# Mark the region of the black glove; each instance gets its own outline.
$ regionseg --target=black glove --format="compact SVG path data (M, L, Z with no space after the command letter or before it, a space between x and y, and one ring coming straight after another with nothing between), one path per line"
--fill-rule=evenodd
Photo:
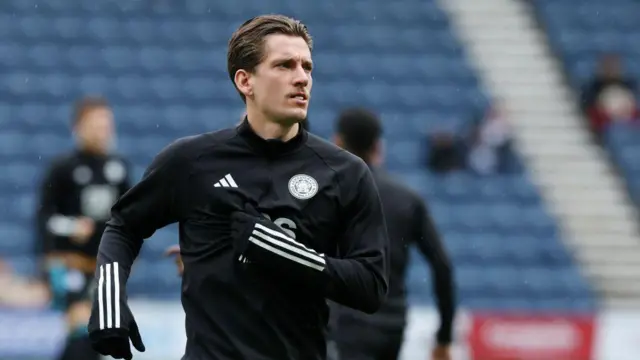
M326 266L324 255L316 252L291 238L278 226L271 221L265 218L250 204L246 204L244 211L237 211L231 214L231 218L235 257L239 261L260 264L279 270L300 272L301 270L315 272L323 272Z
M140 352L144 352L145 350L137 324L127 303L125 291L126 277L121 275L123 270L119 268L117 262L100 266L97 272L99 277L98 286L94 292L94 300L88 326L90 340L95 351L105 356L110 356L116 359L133 359L129 341Z

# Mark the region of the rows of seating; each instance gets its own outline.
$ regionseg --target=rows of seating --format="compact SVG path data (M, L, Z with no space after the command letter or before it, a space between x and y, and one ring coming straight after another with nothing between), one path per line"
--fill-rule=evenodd
M632 0L613 0L605 3L594 0L583 1L579 4L563 0L553 0L549 1L535 1L539 16L545 26L552 46L563 62L571 82L579 93L596 72L596 64L602 54L609 53L617 53L622 57L626 75L633 79L640 79L640 49L637 45L640 41L640 23L637 18L640 13L640 3ZM637 159L640 154L640 131L636 124L613 124L603 134L604 144L614 163L620 169L620 173L626 180L631 198L640 206L640 171Z
M54 154L70 148L69 103L84 93L102 93L113 102L118 128L118 149L131 160L136 181L154 154L175 138L237 123L243 106L226 75L226 41L233 30L247 18L264 11L295 15L306 22L314 36L316 69L310 121L312 131L326 138L331 134L333 119L341 108L354 105L367 106L380 113L385 124L387 165L430 202L430 209L455 265L461 305L466 307L543 310L558 309L582 310L595 306L590 287L582 277L526 171L483 178L461 172L444 176L429 173L423 166L428 147L424 136L435 129L448 129L464 137L472 119L486 107L489 96L482 90L462 47L450 27L448 17L433 0L369 1L335 1L253 0L240 3L204 0L167 1L89 0L67 1L7 0L0 3L0 67L10 70L0 73L0 157L6 169L0 175L0 204L4 215L0 221L0 251L21 271L27 272L36 265L30 253L33 243L33 215L37 200L37 185L43 169ZM178 297L180 280L171 261L163 260L162 251L178 239L175 225L157 232L145 245L128 284L131 297ZM415 254L407 277L413 304L431 303L431 282L425 262Z
M637 46L640 39L640 26L637 21L637 15L640 11L640 4L633 0L614 0L607 3L595 0L588 0L577 3L565 0L555 0L547 1L537 0L533 3L540 19L549 35L550 43L565 65L571 81L575 86L580 87L594 75L598 57L604 53L612 52L621 54L625 59L629 60L625 65L631 75L636 77L640 76L640 51Z

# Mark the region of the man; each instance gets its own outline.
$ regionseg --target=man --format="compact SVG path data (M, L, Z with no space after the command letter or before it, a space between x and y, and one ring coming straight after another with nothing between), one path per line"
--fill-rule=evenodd
M123 159L110 153L114 130L113 113L105 99L88 97L81 100L76 104L73 120L73 132L77 142L77 149L54 159L43 180L40 193L41 197L38 210L39 245L44 257L45 270L53 299L53 305L59 309L66 311L69 329L69 339L60 359L98 359L100 355L91 349L86 326L91 309L90 288L96 266L95 261L101 236L108 218L110 208L129 187L128 167Z
M185 311L187 343L183 360L215 359L220 360L320 360L326 357L325 331L329 312L325 298L367 313L376 312L386 295L388 284L388 240L379 196L371 173L363 160L305 131L298 123L306 118L312 83L311 37L302 23L278 14L255 17L241 25L228 44L228 72L246 106L247 118L237 127L181 139L168 146L154 160L141 181L122 197L114 206L99 248L97 277L98 281L89 327L94 348L100 353L117 358L132 359L129 339L140 352L145 350L133 316L126 302L126 282L142 243L158 229L172 223L179 222L181 255L184 264L182 303Z
M452 340L452 326L455 309L455 293L452 267L424 202L417 194L385 173L381 168L382 162L381 123L376 115L364 109L348 109L339 116L336 127L335 143L363 159L372 169L381 197L390 240L390 265L391 269L389 293L386 301L375 315L365 315L340 306L334 307L335 319L332 323L332 341L335 341L340 360L389 360L398 358L402 343L407 311L405 279L406 270L409 260L408 245L416 245L431 266L440 317L440 328L436 336L436 346L433 352L433 360L450 360L449 347Z
M406 322L406 303L405 272L409 261L408 246L415 244L430 263L435 280L434 282L440 316L440 328L436 337L437 344L433 351L433 360L449 360L455 305L453 271L447 255L444 250L423 200L411 190L396 181L380 169L382 162L382 148L380 139L382 132L380 121L373 113L362 109L348 109L340 115L337 122L335 142L361 158L374 169L374 175L381 197L390 238L391 272L388 298L379 311L373 315L365 315L337 306L333 306L331 340L336 346L339 354L334 354L329 358L345 360L390 360L397 359L403 342L403 333ZM183 274L184 266L180 254L179 246L172 246L166 250L166 256L174 256L179 275Z

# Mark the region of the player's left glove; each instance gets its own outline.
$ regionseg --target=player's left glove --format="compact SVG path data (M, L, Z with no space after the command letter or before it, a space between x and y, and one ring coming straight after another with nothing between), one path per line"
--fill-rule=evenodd
M131 344L140 352L144 352L145 348L134 317L127 303L125 275L117 262L100 265L98 270L99 278L97 287L94 291L94 299L88 326L89 336L94 350L100 354L118 359L132 359Z
M234 239L234 256L240 261L260 264L284 271L299 271L303 269L315 272L322 272L326 266L324 255L318 253L293 239L278 226L271 221L265 218L251 205L247 203L244 210L235 212L231 214L232 230L232 235Z

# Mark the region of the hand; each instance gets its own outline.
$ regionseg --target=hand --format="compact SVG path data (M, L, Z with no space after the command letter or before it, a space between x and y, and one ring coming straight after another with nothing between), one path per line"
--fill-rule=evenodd
M92 344L94 350L104 356L110 356L116 359L120 359L131 360L133 357L130 346L130 342L140 352L144 352L145 348L140 335L138 327L129 309L127 305L125 307L131 320L128 325L128 330L124 328L113 328L93 331L89 334Z
M234 253L234 258L238 261L245 263L255 263L275 270L288 275L306 278L310 270L313 274L322 273L326 266L326 261L323 255L299 242L284 232L282 228L264 217L251 205L247 204L244 211L238 211L231 214L231 222Z
M263 219L263 217L255 208L255 207L247 203L242 211L237 211L231 214L231 218L232 236L234 240L233 246L234 250L234 258L241 262L247 262L247 250L249 247L249 239L256 223Z
M432 354L432 360L451 360L450 347L449 345L438 345L433 349Z
M184 271L184 265L181 257L179 245L175 245L166 249L165 254L165 256L169 257L170 256L174 256L174 260L177 268L178 274L180 276L182 276Z
M92 347L97 352L105 356L110 356L116 359L132 360L131 343L139 352L145 352L145 347L141 338L137 324L127 302L126 287L126 276L120 276L121 273L125 274L128 269L124 268L120 272L121 266L116 262L100 264L100 277L97 285L93 291L92 309L87 328ZM109 289L119 285L120 291L110 296Z
M95 225L94 221L90 218L86 217L79 217L75 222L75 228L73 233L71 236L71 240L79 244L85 244L90 238L93 234L95 230Z

